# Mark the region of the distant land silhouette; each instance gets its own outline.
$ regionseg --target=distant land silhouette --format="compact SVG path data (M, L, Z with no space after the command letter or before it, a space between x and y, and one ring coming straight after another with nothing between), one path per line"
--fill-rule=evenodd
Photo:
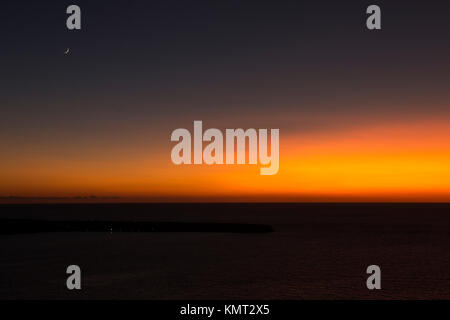
M0 196L0 200L73 200L94 199L105 200L112 199L120 199L120 197L116 196L95 196L97 195L81 196L81 195L69 197L49 196L43 197L45 196L23 196L11 195L9 196Z
M168 222L130 221L57 221L41 220L19 219L0 219L0 235L18 234L25 233L60 232L224 232L229 233L265 233L275 231L270 225L255 224L217 223L200 223Z

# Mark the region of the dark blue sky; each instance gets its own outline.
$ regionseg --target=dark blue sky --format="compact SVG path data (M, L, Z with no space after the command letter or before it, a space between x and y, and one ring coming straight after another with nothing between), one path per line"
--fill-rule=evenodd
M243 126L257 118L256 125L275 127L291 130L300 122L305 129L325 126L314 118L340 116L342 125L349 125L357 114L358 119L387 118L446 112L450 80L449 1L376 1L382 8L382 31L370 32L365 27L365 9L372 1L120 1L3 1L0 13L1 59L2 63L0 102L3 116L0 122L2 133L8 137L26 134L33 136L43 130L49 133L67 131L77 135L80 131L94 134L103 127L128 124L133 127L156 126L169 130L187 118L211 120L241 117ZM66 30L66 7L74 2L82 8L82 31ZM69 57L63 54L66 48L72 49Z

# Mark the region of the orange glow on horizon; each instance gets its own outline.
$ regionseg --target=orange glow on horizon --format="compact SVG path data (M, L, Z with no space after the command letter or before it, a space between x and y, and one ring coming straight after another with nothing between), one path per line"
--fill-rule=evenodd
M123 154L113 152L113 157L98 154L81 156L75 159L40 154L34 158L10 157L0 165L1 177L0 196L74 197L78 195L117 196L124 200L173 201L415 201L450 202L450 128L444 120L429 119L414 122L381 124L344 130L305 134L297 133L286 135L280 129L280 168L278 174L271 176L260 176L259 165L173 165L170 159L170 151L173 144L167 139L167 147L161 147L157 150L145 147L141 149L146 151Z

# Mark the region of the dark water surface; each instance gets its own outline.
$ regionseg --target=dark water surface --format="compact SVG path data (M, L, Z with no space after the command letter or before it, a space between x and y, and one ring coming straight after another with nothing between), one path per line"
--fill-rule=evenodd
M0 299L70 298L181 299L357 299L388 298L450 299L450 205L446 204L56 204L50 205L34 204L30 205L0 205L0 218L60 220L80 220L147 221L262 224L272 226L276 232L266 233L173 232L130 233L126 232L85 232L0 235ZM66 289L66 267L73 263L82 268L82 291L70 291ZM382 273L382 290L370 291L366 289L366 267L372 264L380 265Z

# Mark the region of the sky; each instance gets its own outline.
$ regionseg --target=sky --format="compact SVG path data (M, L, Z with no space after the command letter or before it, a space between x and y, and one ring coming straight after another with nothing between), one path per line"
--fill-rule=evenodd
M448 1L410 2L406 1L169 1L5 1L0 12L0 197L62 197L91 196L160 201L450 201L450 25ZM177 128L193 129L193 120L202 120L204 128L280 128L280 166L277 175L261 176L256 165L174 165L170 157L172 146L169 135ZM375 3L382 8L382 30L370 31L366 28L366 6ZM82 30L69 31L66 27L66 7L75 3L81 8Z

